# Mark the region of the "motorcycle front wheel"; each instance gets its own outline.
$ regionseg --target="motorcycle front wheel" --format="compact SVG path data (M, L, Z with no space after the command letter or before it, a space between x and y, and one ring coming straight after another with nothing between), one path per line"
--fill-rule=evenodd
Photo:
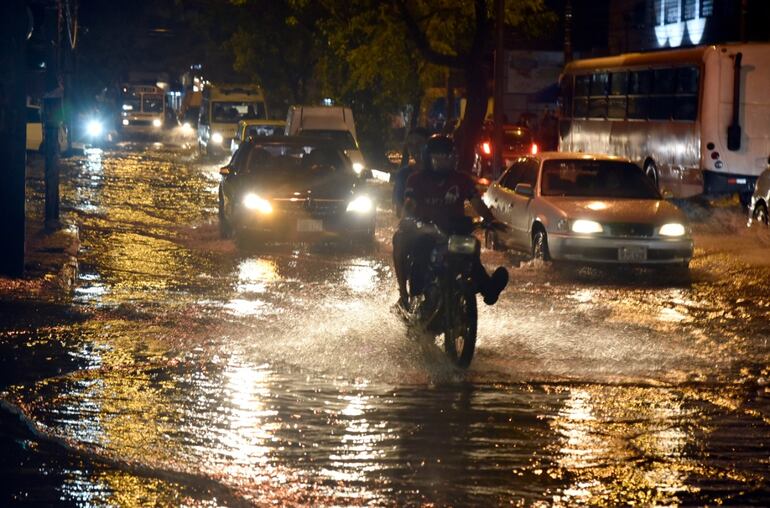
M453 295L453 298L447 299L444 315L444 344L445 350L451 361L461 368L467 368L470 364L474 354L477 332L477 305L475 292L466 293L458 292Z

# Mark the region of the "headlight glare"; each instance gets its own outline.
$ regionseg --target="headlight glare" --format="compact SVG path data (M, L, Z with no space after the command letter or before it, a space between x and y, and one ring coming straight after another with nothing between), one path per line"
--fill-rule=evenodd
M152 125L157 128L161 127L162 123L160 119L157 118L152 120Z
M214 132L211 136L211 142L217 144L221 144L223 141L223 135L217 132Z
M87 123L86 128L87 134L91 137L97 137L101 135L103 130L103 126L101 122L97 120L91 120Z
M257 211L263 214L270 214L273 210L272 206L269 201L266 200L253 193L249 193L244 196L243 204L247 209Z
M603 232L603 228L601 224L597 222L590 220L579 219L574 221L571 228L574 233L585 234L592 234L599 233Z
M351 201L347 206L346 211L350 212L363 213L367 213L373 210L374 206L372 200L367 196L358 196Z
M363 171L364 170L364 166L362 163L358 162L354 162L352 165L353 169L355 173L360 175Z
M659 233L661 236L674 237L678 237L686 235L686 229L683 224L677 223L667 223L660 227Z
M130 123L131 122L127 119L125 117L122 121L122 125L124 126L128 126Z

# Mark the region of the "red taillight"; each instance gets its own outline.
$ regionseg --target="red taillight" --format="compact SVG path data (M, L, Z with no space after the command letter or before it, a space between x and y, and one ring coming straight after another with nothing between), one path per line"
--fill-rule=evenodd
M720 156L718 152L713 152L711 153L711 157L714 161L715 160L719 159Z
M486 155L490 155L492 153L491 148L491 146L489 142L483 142L482 146L482 150Z
M539 149L538 145L535 143L533 143L531 147L531 153L532 155L536 155L538 153Z
M478 179L478 184L484 186L488 186L490 183L490 181L486 178L483 177Z

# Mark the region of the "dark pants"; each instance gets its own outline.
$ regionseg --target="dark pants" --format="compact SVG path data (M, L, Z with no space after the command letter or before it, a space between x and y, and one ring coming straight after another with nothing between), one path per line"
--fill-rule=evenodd
M422 289L421 284L424 280L424 276L431 253L437 241L444 239L446 234L470 234L472 228L467 221L459 221L451 227L449 231L442 232L433 224L420 223L410 218L403 218L393 237L393 247L394 265L399 288L400 298L408 298L407 280L411 277L413 283L412 292L419 293ZM480 253L477 252L474 257L472 276L481 293L485 295L485 290L489 285L490 277L480 261Z

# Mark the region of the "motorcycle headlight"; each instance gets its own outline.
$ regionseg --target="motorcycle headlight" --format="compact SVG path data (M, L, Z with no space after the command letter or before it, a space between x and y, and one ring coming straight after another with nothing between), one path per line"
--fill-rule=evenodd
M374 207L372 200L367 196L358 196L347 205L346 212L366 213L370 212Z
M101 122L97 120L90 120L86 126L86 131L88 135L93 138L98 137L102 134L103 130L103 126Z
M157 128L161 127L162 123L162 121L161 120L156 118L157 119L153 119L152 124L153 126Z
M677 223L667 223L660 227L659 233L661 236L674 237L680 237L686 235L686 229L683 224Z
M224 138L223 137L221 133L215 132L211 135L211 142L216 144L220 144L222 143Z
M355 173L360 175L363 171L364 170L364 166L362 163L358 162L354 162L352 165L353 169Z
M579 219L573 222L571 228L574 233L585 234L594 234L603 232L603 228L601 224L597 222L590 220Z
M243 204L247 209L256 211L263 214L270 214L273 210L272 206L269 201L266 200L253 193L249 193L244 196Z

